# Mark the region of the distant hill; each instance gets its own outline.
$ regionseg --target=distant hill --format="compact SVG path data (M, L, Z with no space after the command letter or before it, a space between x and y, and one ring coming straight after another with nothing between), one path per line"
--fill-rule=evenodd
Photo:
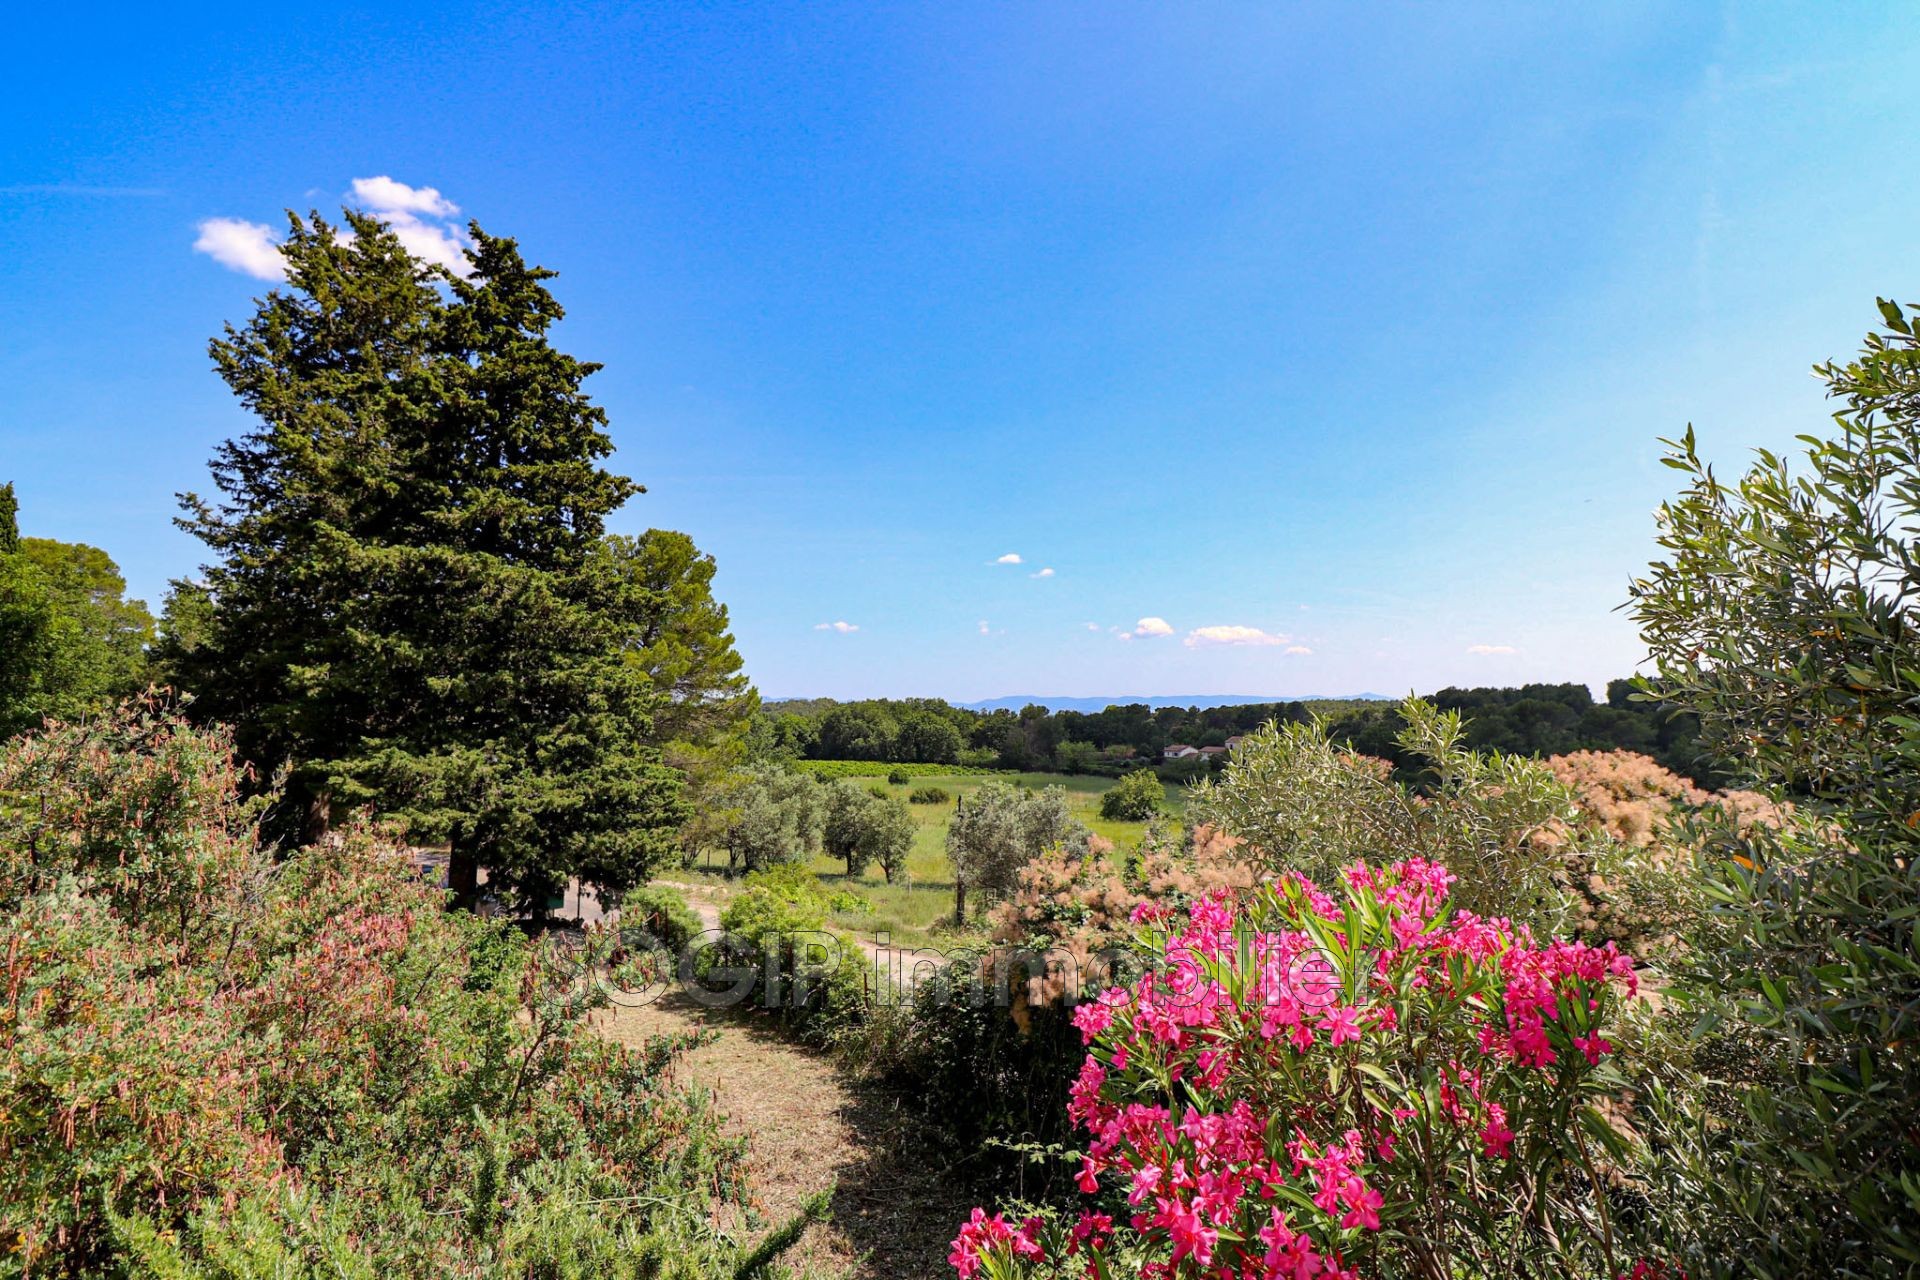
M983 701L954 704L970 710L985 711L1008 709L1017 711L1028 705L1040 705L1051 711L1099 712L1110 706L1144 704L1153 709L1169 707L1203 709L1222 706L1237 706L1291 702L1352 701L1392 701L1387 696L1371 693L1342 695L1240 695L1228 694L1152 696L1138 695L1121 695L1094 697L1068 697L1037 695L1013 695Z

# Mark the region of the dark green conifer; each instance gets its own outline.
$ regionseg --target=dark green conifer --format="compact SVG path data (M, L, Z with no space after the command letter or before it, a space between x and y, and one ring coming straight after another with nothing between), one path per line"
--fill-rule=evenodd
M668 851L684 811L677 775L661 763L650 730L658 694L624 654L652 604L649 593L598 554L605 518L641 487L601 465L612 449L604 414L581 389L595 367L555 349L547 333L562 309L511 241L471 229L470 271L461 278L412 258L379 221L350 213L343 229L315 217L290 220L287 287L269 292L250 321L211 344L216 368L259 424L215 454L216 504L185 494L186 526L214 552L204 576L212 617L194 649L167 656L206 716L235 722L243 751L261 767L291 766L284 830L311 838L344 807L364 805L407 820L414 839L451 842L454 889L470 895L477 870L536 904L573 876L611 892L641 881Z

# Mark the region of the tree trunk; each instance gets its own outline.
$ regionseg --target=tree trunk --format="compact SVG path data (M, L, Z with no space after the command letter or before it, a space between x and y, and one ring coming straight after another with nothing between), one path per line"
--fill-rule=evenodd
M306 808L303 837L306 844L318 844L326 838L331 826L331 795L327 789L321 788L308 798Z
M966 919L966 888L964 879L956 872L955 881L955 924L957 928L963 926Z
M450 843L448 867L448 887L453 896L452 905L458 908L471 910L476 905L478 897L478 866L471 850L465 846L457 834Z

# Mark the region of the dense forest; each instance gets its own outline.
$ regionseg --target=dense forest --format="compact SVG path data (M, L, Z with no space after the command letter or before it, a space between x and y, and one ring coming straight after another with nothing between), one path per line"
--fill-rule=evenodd
M751 730L752 747L764 756L918 763L961 763L1027 770L1118 774L1159 760L1168 745L1217 746L1271 721L1296 724L1322 717L1334 740L1405 767L1395 736L1400 725L1392 702L1346 700L1297 701L1198 708L1113 705L1095 714L1030 705L1021 710L977 711L925 698L839 702L827 699L770 701L757 715ZM1641 695L1630 679L1609 681L1605 702L1596 702L1586 684L1534 684L1513 688L1446 688L1428 698L1442 710L1459 710L1466 719L1469 746L1515 754L1549 756L1580 750L1628 750L1648 755L1665 767L1710 787L1723 780L1699 746L1697 718ZM1186 760L1164 766L1171 772L1196 772L1213 766L1206 760Z

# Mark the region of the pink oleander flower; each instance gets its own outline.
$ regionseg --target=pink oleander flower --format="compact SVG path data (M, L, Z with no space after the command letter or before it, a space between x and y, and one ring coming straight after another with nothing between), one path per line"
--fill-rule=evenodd
M1210 892L1181 912L1152 910L1139 915L1161 965L1077 1008L1072 1018L1089 1050L1069 1090L1068 1115L1088 1136L1076 1183L1084 1193L1118 1186L1132 1209L1126 1224L1087 1214L1069 1231L975 1215L955 1244L954 1264L966 1280L989 1258L1023 1280L1025 1263L1044 1254L1087 1255L1096 1270L1114 1249L1146 1255L1143 1277L1190 1280L1358 1280L1343 1256L1358 1234L1393 1230L1396 1240L1452 1231L1479 1214L1516 1212L1507 1180L1487 1177L1478 1161L1513 1158L1516 1116L1529 1116L1528 1160L1555 1158L1557 1127L1568 1127L1572 1106L1602 1090L1586 1076L1614 1046L1607 1036L1616 997L1634 990L1633 964L1613 947L1534 938L1524 926L1450 910L1446 868L1415 859L1387 866L1354 865L1342 875L1343 903L1292 873L1235 898ZM1471 1213L1450 1212L1465 1199L1477 1201Z
M1359 1012L1351 1006L1336 1006L1328 1011L1321 1019L1321 1027L1329 1032L1330 1044L1335 1047L1360 1040Z
M1507 1126L1505 1109L1499 1104L1493 1103L1487 1106L1487 1121L1480 1131L1484 1152L1488 1157L1503 1158L1509 1155L1511 1145L1517 1135Z

